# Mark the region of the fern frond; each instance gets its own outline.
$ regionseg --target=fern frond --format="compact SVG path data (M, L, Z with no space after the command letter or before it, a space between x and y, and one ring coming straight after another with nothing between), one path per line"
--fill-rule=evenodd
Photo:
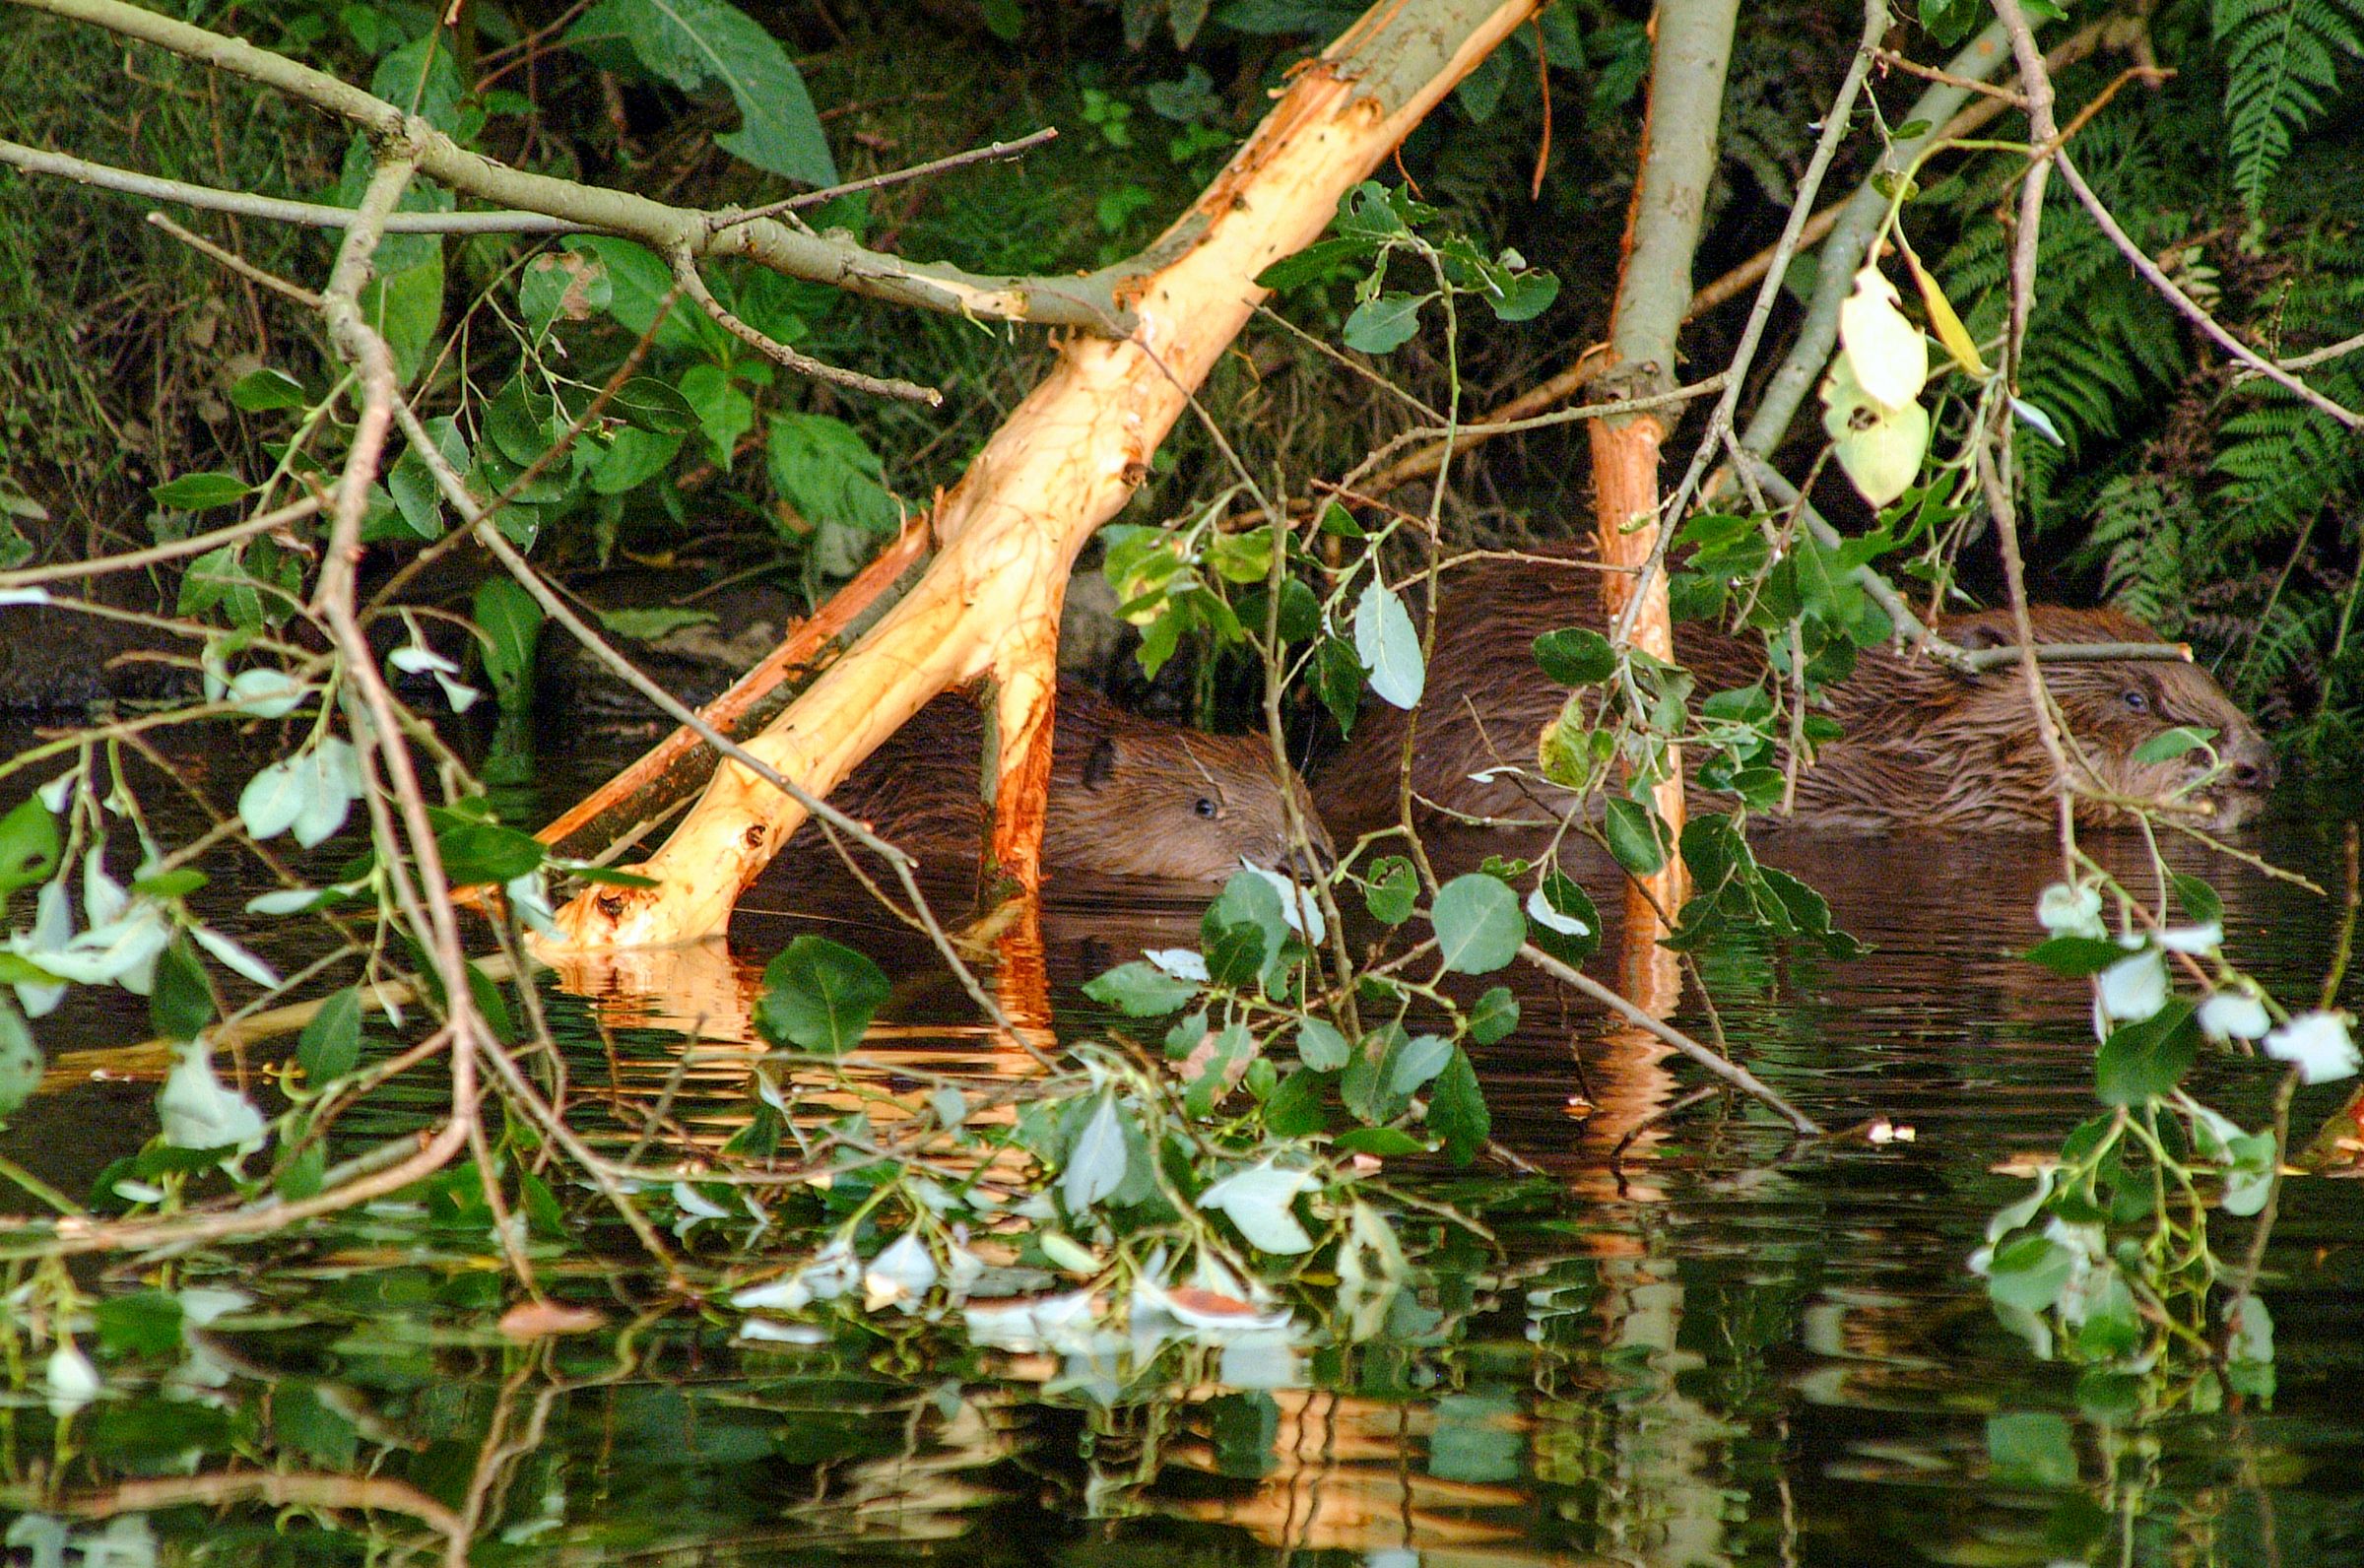
M2364 51L2364 0L2215 0L2212 10L2213 36L2224 46L2227 77L2225 111L2237 187L2252 214L2260 210L2266 186L2289 153L2296 132L2321 114L2335 90L2337 57Z

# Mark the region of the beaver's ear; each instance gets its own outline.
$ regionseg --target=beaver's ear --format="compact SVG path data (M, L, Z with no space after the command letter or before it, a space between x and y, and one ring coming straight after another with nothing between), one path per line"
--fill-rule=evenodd
M1114 737L1103 736L1094 743L1084 761L1083 772L1083 783L1088 789L1098 791L1113 779L1120 762L1120 752Z
M1952 634L1957 646L1970 651L1989 649L2014 643L2016 639L2008 623L1995 621L1983 621L1962 627Z

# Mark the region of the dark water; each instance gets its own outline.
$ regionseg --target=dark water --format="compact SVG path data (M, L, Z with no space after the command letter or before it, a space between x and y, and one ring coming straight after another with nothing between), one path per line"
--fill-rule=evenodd
M448 1535L469 1537L474 1563L1235 1563L1764 1565L2120 1563L2327 1566L2364 1562L2364 1186L2311 1178L2288 1183L2264 1274L2278 1328L2275 1398L2191 1414L2162 1389L2099 1392L2000 1326L1965 1264L1994 1209L2027 1190L2014 1163L2048 1153L2095 1108L2084 990L2018 961L2055 859L2034 839L1768 844L1764 855L1815 883L1872 954L1844 965L1762 948L1719 954L1705 966L1734 1052L1826 1127L1889 1117L1912 1141L1797 1143L1759 1108L1717 1099L1644 1126L1702 1075L1525 979L1522 1030L1480 1058L1496 1138L1536 1168L1389 1174L1412 1191L1483 1213L1499 1250L1438 1230L1425 1284L1371 1341L1017 1354L978 1349L948 1326L879 1314L780 1345L735 1342L735 1320L631 1272L628 1246L590 1262L541 1245L553 1297L604 1311L605 1332L516 1346L491 1328L515 1297L464 1179L296 1246L266 1274L230 1254L77 1274L98 1296L154 1281L237 1287L256 1298L174 1355L142 1363L61 1439L36 1391L0 1408L0 1478L12 1503L111 1500L138 1523L73 1522L75 1542L149 1530L164 1561L442 1561ZM682 1069L681 1035L699 1019L710 1041L772 952L805 928L869 950L902 980L885 1037L848 1078L854 1091L910 1092L916 1073L1019 1074L907 936L802 882L755 891L732 941L652 993L627 969L572 977L591 997L547 990L579 1127L614 1143L657 1100L682 1138L726 1136L747 1114L745 1060L722 1048ZM0 1138L0 1150L74 1190L153 1128L154 1077L61 1082ZM2335 900L2178 850L2226 894L2228 949L2282 995L2312 999L2336 933ZM1083 901L1053 907L1043 930L1062 1032L1103 1025L1074 988L1143 947L1191 944L1196 908ZM2295 798L2243 846L2335 886L2343 797ZM2205 1059L2194 1092L2252 1128L2266 1119L2270 1077L2240 1061ZM42 1031L51 1053L146 1032L91 1012ZM2292 1126L2312 1132L2351 1085L2303 1090ZM824 1195L781 1204L783 1231L823 1217ZM246 1477L221 1496L189 1492L191 1474ZM384 1108L350 1129L360 1142L400 1125ZM2097 853L2134 865L2139 844L2095 840ZM2216 1246L2237 1257L2247 1229L2231 1223ZM10 1561L43 1561L23 1535Z

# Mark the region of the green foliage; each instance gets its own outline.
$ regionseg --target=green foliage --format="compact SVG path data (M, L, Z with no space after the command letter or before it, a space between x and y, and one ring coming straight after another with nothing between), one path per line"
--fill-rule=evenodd
M742 115L742 129L715 137L716 144L759 168L821 188L838 183L835 164L803 80L776 38L737 7L719 0L598 0L564 35L567 45L596 53L620 40L643 68L681 90L694 91L713 83L726 89Z
M2225 110L2235 184L2252 213L2263 207L2269 186L2290 152L2294 136L2322 117L2338 95L2338 62L2364 51L2364 4L2357 0L2211 0L2211 27L2223 50L2226 70Z

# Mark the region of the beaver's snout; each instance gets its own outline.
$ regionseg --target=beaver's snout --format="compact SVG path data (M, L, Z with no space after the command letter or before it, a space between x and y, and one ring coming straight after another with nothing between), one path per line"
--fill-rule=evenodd
M2235 790L2262 795L2271 792L2278 780L2279 772L2278 760L2270 748L2262 738L2251 735L2228 747L2221 753L2225 781Z

